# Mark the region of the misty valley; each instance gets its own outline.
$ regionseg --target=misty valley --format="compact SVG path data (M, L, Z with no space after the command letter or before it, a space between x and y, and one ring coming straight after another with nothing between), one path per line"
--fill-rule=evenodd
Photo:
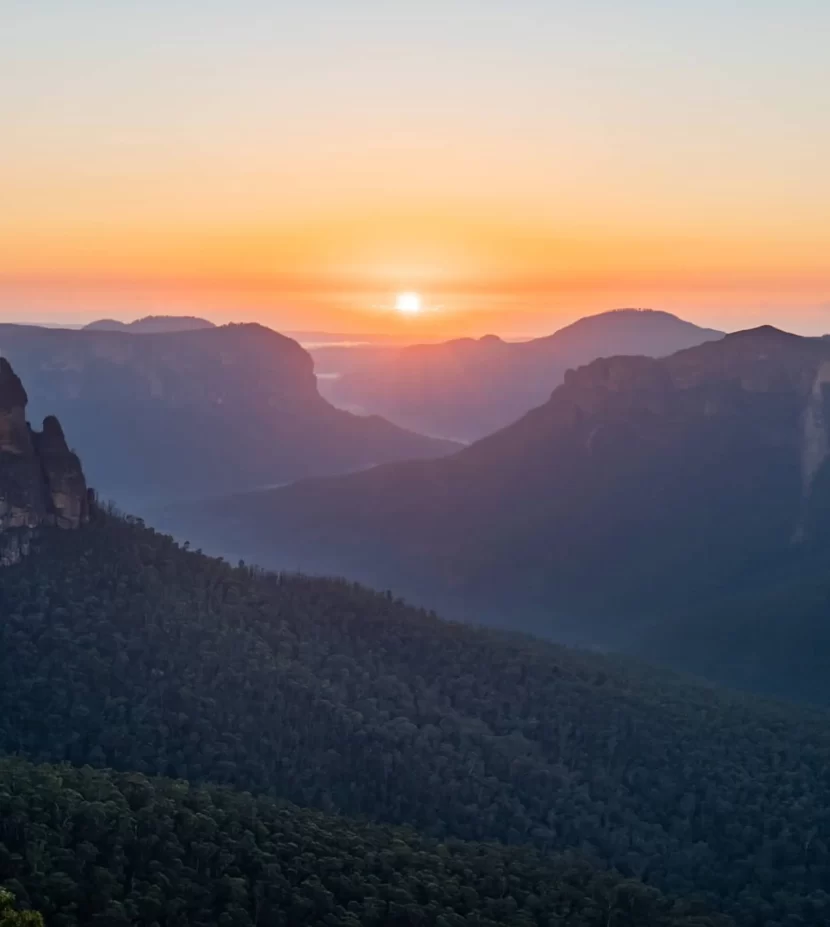
M0 927L830 927L830 2L756 3L372 0L109 2L6 0L0 33Z
M830 342L765 327L726 335L698 328L666 313L622 310L584 319L536 344L484 340L409 348L386 344L311 347L263 327L161 317L129 325L104 321L80 330L0 325L0 886L0 915L60 925L194 924L467 925L821 925L830 920L830 752L827 605ZM344 396L322 396L314 370L328 350L350 350L348 378L377 404L357 415Z

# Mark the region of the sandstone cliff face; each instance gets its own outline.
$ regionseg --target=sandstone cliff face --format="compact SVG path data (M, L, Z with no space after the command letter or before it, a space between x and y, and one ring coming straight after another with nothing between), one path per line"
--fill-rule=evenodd
M68 529L76 528L88 519L88 491L79 459L68 448L60 424L52 415L45 420L41 432L32 431L26 420L27 396L21 382L5 359L0 357L0 566L14 563L28 551L34 530L46 524Z
M648 431L658 428L665 433L679 421L685 427L699 419L753 421L768 443L790 448L798 457L802 476L802 498L807 504L817 476L830 455L830 343L822 339L803 339L766 326L728 336L716 345L684 351L663 360L624 356L604 358L565 374L564 389L553 395L581 410L592 424L591 437L610 424ZM794 536L804 540L803 526L800 520Z

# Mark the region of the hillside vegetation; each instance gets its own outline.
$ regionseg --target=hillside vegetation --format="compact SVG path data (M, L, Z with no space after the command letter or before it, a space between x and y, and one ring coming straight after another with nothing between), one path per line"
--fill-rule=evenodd
M0 879L16 888L18 898L39 908L54 927L91 924L118 927L137 925L248 927L257 923L288 927L323 924L338 927L394 927L398 925L546 927L554 923L588 927L728 927L728 919L704 914L700 903L671 902L655 890L616 874L599 871L575 855L544 856L527 849L427 839L412 831L358 823L226 789L191 787L189 783L68 766L34 766L19 760L0 760Z
M830 916L830 734L826 715L728 694L613 660L450 623L349 583L263 574L182 550L171 540L128 521L98 512L93 524L74 533L46 533L39 551L5 573L0 597L0 747L42 761L82 764L233 786L323 809L418 827L429 836L532 845L545 852L575 849L594 861L678 896L702 895L708 906L755 927L824 923Z

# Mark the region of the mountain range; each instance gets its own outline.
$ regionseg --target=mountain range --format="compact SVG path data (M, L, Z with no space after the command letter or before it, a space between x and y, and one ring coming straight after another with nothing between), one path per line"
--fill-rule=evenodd
M6 361L0 363L0 501L15 500L16 523L0 522L0 543L25 526L30 533L25 551L2 569L0 603L0 753L0 801L0 913L4 922L38 924L37 918L9 914L14 904L42 911L47 924L147 925L389 925L571 927L820 927L830 916L830 797L826 771L830 757L826 712L734 694L628 661L451 622L347 581L273 573L204 556L87 496L80 460L60 450L76 479L55 491L57 421L34 433L25 422L26 392ZM629 416L651 435L658 429L643 413L690 412L698 400L671 392L698 389L720 362L709 355L709 373L683 359L670 367L643 358L599 362L568 377L571 404L593 419ZM731 339L734 395L778 393L783 407L794 376L806 377L805 345L770 331ZM818 351L803 431L802 495L818 492L825 364ZM87 503L76 519L53 517L74 491ZM15 495L24 469L41 488L28 498ZM796 538L812 535L807 505L795 525ZM727 414L707 388L703 416ZM762 414L756 424L771 436L784 419Z
M216 327L213 322L202 318L189 316L149 315L127 323L112 319L102 319L91 322L84 326L83 330L96 331L118 331L141 334L189 331Z
M233 325L140 335L119 331L49 329L0 324L0 349L27 383L31 413L38 418L54 412L64 424L96 490L133 510L160 501L213 495L287 482L304 476L345 472L392 460L441 455L458 446L407 431L376 416L360 417L334 408L319 395L310 356L296 342L260 325Z
M329 400L345 408L378 414L416 431L467 441L475 440L512 423L532 408L546 402L554 388L561 384L565 371L599 357L626 354L660 357L722 336L722 332L702 328L663 311L622 309L583 318L547 336L523 342L507 342L494 335L403 347L372 345L345 348L320 346L313 352L317 369L331 374L320 385Z
M168 513L169 525L207 548L273 566L343 575L387 587L452 616L540 633L586 645L619 648L667 660L724 681L775 693L830 701L826 659L830 636L825 618L830 592L825 566L828 556L830 343L764 328L734 334L660 359L627 356L601 359L569 372L547 402L506 428L443 460L395 463L346 477L303 481L286 488L219 499L199 508L180 507Z

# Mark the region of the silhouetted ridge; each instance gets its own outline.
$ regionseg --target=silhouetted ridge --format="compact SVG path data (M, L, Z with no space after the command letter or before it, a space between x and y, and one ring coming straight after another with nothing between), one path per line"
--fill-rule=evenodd
M119 331L133 333L170 333L180 331L191 331L216 327L214 323L206 319L190 316L151 315L140 318L128 323L121 322L113 319L103 319L94 321L84 326L84 330L103 331Z
M580 319L550 335L522 342L506 342L494 335L400 348L322 349L314 355L327 361L327 369L340 374L323 382L323 392L337 404L379 414L426 433L474 441L509 424L548 399L568 370L603 356L628 355L663 357L677 351L721 338L722 333L704 329L659 310L622 309Z
M780 329L771 325L766 324L754 328L742 330L728 334L724 337L729 340L734 340L744 338L771 338L794 339L804 340L803 337Z

